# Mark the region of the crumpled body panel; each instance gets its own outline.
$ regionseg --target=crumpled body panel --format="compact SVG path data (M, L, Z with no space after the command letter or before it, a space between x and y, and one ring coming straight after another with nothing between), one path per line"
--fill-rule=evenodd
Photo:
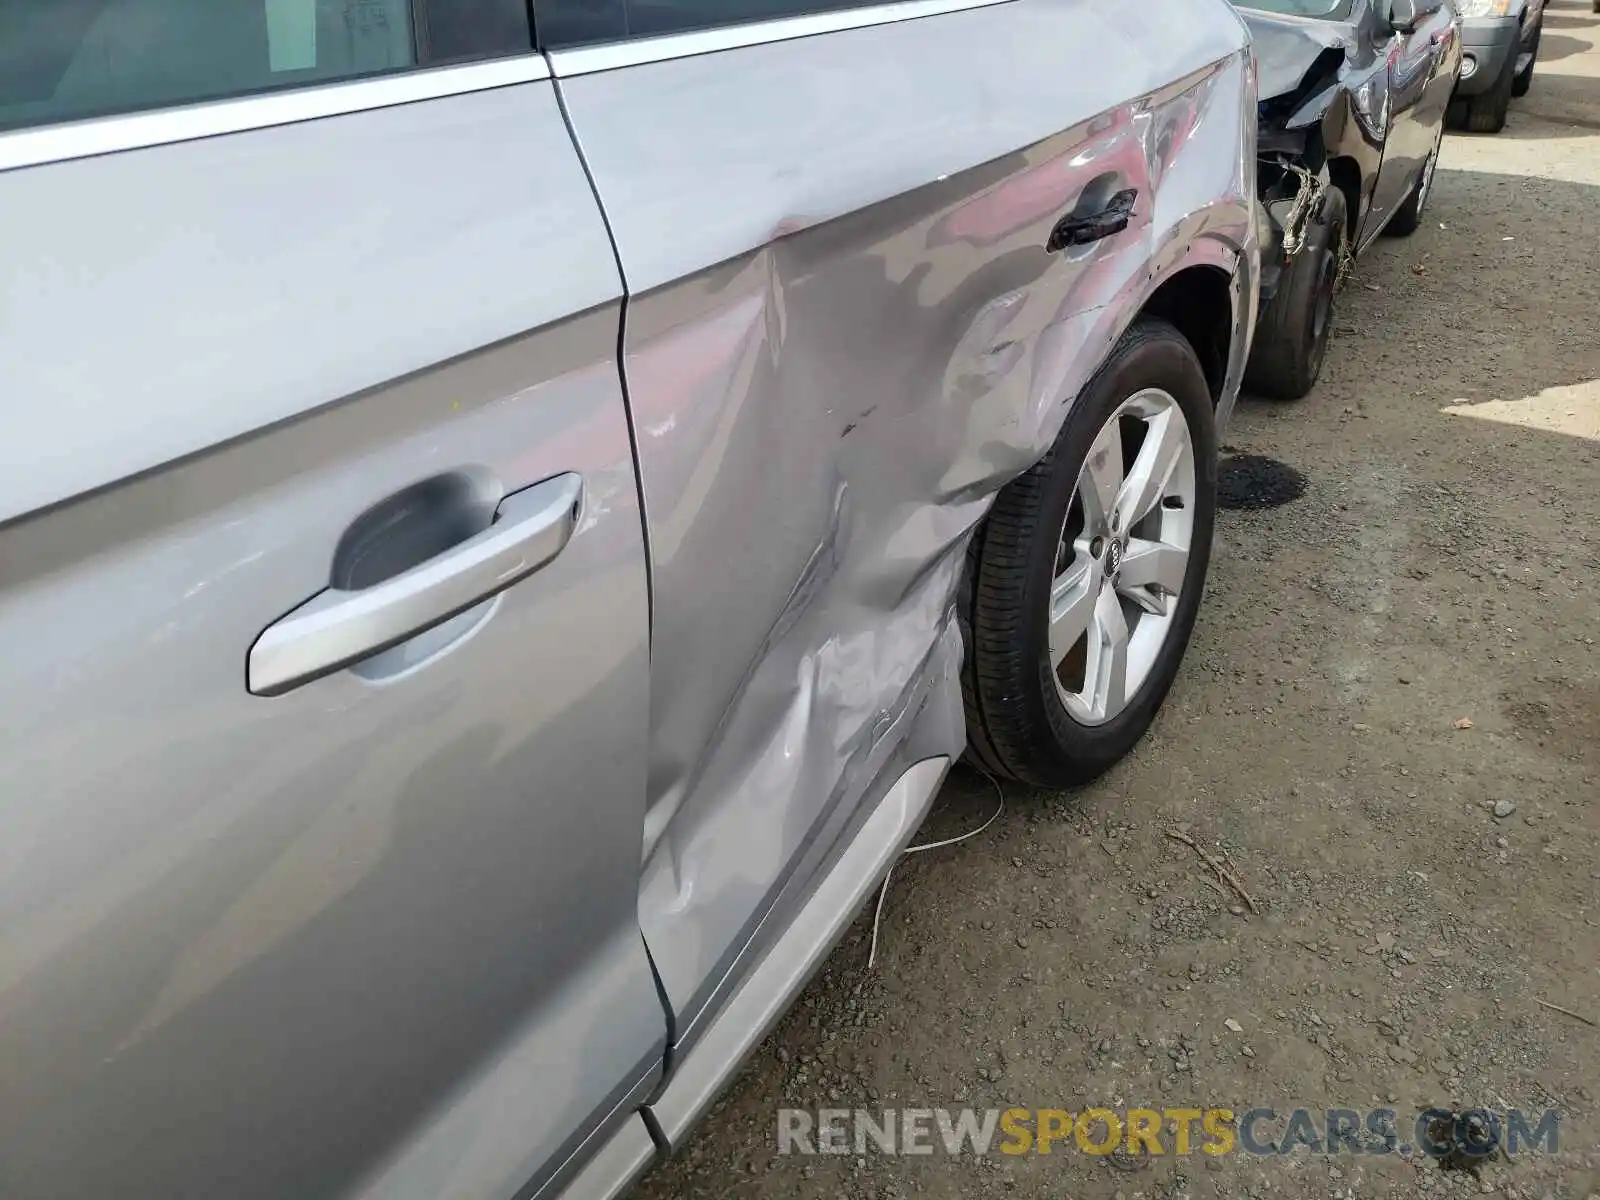
M1396 30L1376 0L1355 0L1340 20L1301 18L1251 9L1242 10L1260 75L1260 146L1265 166L1261 174L1262 198L1275 221L1287 222L1280 230L1284 247L1293 247L1303 231L1296 226L1306 209L1294 199L1331 185L1344 194L1352 252L1357 253L1376 237L1406 202L1437 145L1446 108L1459 70L1461 51L1452 11L1447 7L1427 15L1414 29ZM1263 297L1269 301L1276 287L1275 265L1263 277ZM1280 266L1285 259L1273 252L1271 262ZM1299 178L1306 171L1319 182Z
M946 706L960 684L937 648L953 639L953 608L968 538L1001 488L1046 453L1082 385L1155 287L1184 265L1234 271L1253 255L1253 111L1239 23L1204 4L1157 16L1068 0L1023 2L564 80L561 91L612 224L629 290L623 357L648 522L653 584L650 778L640 919L682 1046L793 874L879 784L935 688ZM1043 250L1055 222L1130 187L1139 193L1132 225L1116 238L1052 255ZM1249 330L1253 263L1239 276L1236 321ZM1239 344L1222 392L1230 404L1244 357ZM937 752L960 753L954 729Z
M1355 22L1289 17L1250 8L1244 15L1251 32L1259 75L1259 96L1263 102L1296 91L1320 55L1331 49L1345 55L1357 50L1359 31Z

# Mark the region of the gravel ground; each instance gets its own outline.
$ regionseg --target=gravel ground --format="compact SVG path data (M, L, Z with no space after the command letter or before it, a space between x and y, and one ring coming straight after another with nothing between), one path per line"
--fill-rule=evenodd
M1278 459L1305 475L1305 494L1280 508L1222 513L1208 600L1184 670L1156 727L1130 761L1088 790L1063 796L1007 789L1005 814L977 839L907 860L893 876L873 971L867 968L870 914L862 919L681 1155L642 1185L641 1197L1285 1197L1475 1194L1583 1199L1600 1190L1600 1029L1537 1001L1600 1021L1600 409L1600 23L1583 0L1552 0L1537 82L1499 137L1449 137L1424 228L1409 241L1383 240L1364 256L1339 304L1337 336L1319 389L1300 404L1241 403L1228 449ZM1085 1156L779 1156L775 1133L779 1107L1228 1106L1393 1107L1405 1115L1439 1103L1559 1110L1561 1151L1490 1163L1479 1176L1414 1157ZM982 823L995 804L985 780L958 770L922 837L946 837ZM1232 863L1260 914L1214 882L1195 850L1165 834L1175 826Z

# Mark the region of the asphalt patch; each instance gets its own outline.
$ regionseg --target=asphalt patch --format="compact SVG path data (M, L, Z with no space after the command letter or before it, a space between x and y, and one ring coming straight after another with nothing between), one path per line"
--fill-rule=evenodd
M1217 497L1220 508L1235 510L1256 510L1280 506L1300 498L1306 490L1307 480L1299 471L1277 460L1258 455L1236 454L1221 460L1218 470Z

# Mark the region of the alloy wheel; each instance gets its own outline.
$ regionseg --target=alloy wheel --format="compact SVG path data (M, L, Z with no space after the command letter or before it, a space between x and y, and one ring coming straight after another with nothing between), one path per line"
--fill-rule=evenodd
M1138 695L1168 637L1187 573L1196 499L1196 474L1193 442L1184 413L1172 394L1148 388L1124 401L1101 428L1081 469L1059 543L1049 611L1049 652L1058 694L1071 718L1088 726L1113 720Z
M1439 155L1441 151L1444 131L1441 123L1433 149L1424 164L1417 194L1417 210L1419 214L1424 210L1431 188Z

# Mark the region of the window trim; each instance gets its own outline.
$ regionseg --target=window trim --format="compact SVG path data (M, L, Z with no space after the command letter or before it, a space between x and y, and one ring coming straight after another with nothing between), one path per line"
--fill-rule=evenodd
M457 65L414 68L370 78L345 80L185 105L31 127L0 133L0 172L309 121L546 80L551 72L543 54L528 52L515 56Z
M1013 0L900 0L889 3L712 27L704 29L546 50L554 77L568 78L633 66L894 23L1017 2Z

